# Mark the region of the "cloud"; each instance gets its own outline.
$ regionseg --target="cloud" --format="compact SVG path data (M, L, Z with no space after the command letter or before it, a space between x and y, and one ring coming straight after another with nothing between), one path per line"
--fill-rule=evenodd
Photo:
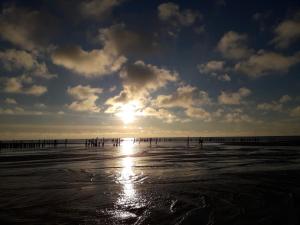
M295 108L291 110L290 115L290 116L295 117L300 117L300 106L299 106L295 107Z
M247 75L251 77L258 77L270 74L271 73L284 73L288 72L289 68L294 65L300 62L300 53L297 53L293 56L287 56L279 54L280 53L262 51L258 51L257 53L251 56L246 60L238 63L234 66L236 71Z
M154 117L163 120L163 122L170 123L172 123L176 121L180 121L180 119L174 115L174 114L169 111L165 109L155 109L150 107L146 107L146 108L142 110L142 115L145 116L150 117Z
M283 95L279 100L280 103L285 103L290 101L293 99L288 95Z
M67 89L67 93L71 96L77 100L68 105L68 108L72 110L82 112L86 111L91 112L100 112L100 108L96 105L96 102L98 98L97 94L101 94L104 90L100 88L93 88L88 85L86 86L78 85L74 87L70 87Z
M125 24L119 24L99 30L99 39L103 45L103 49L94 49L90 51L83 50L80 46L72 46L62 47L55 50L52 55L52 60L54 64L60 65L79 74L89 77L101 76L110 74L119 71L127 59L124 55L136 54L140 55L153 53L159 50L158 45L152 33L137 32L126 30Z
M225 67L225 62L223 61L217 61L213 60L211 61L210 61L205 64L201 64L197 66L198 69L200 73L205 74L207 74L213 77L215 77L219 80L224 81L231 81L231 80L230 76L226 73L225 73L227 69Z
M34 104L34 107L42 109L47 108L47 106L45 104L41 103L38 103Z
M55 24L57 24L57 20L55 18L44 12L34 11L24 8L18 8L14 6L10 6L3 9L0 16L0 36L5 40L17 46L27 50L39 50L48 47L50 37L52 37L57 31Z
M164 3L159 5L158 8L158 15L161 21L167 22L175 26L180 26L178 25L185 26L190 26L195 23L195 22L198 18L202 19L202 15L198 12L193 10L188 9L182 10L181 11L179 5L176 4L171 2L167 2L169 3Z
M231 77L226 73L227 74L220 75L218 76L218 80L230 82L228 81L231 81Z
M24 113L24 109L20 107L16 107L14 108L5 108L7 109L0 108L0 115L10 115L21 114L23 115Z
M277 100L278 101L273 101L270 103L261 103L257 105L257 109L264 111L275 111L279 112L282 111L283 107L283 103L284 104L292 100L292 98L288 95L284 95Z
M215 75L219 72L224 70L224 68L225 62L223 61L216 61L212 60L214 61L210 61L205 64L202 64L198 65L198 69L200 73L206 74L210 74Z
M185 109L185 113L189 118L193 118L200 119L204 121L211 121L211 117L210 113L199 107L199 105L208 104L212 103L208 95L205 91L201 91L199 90L195 87L189 85L185 85L177 88L176 92L170 95L160 95L152 102L153 106L163 108L181 108Z
M12 77L5 80L4 85L4 91L8 93L26 94L27 95L40 96L47 92L47 87L40 85L32 85L32 81L33 82L31 78L25 75L17 77Z
M190 107L185 110L186 115L190 117L191 118L201 119L202 120L208 122L212 120L211 115L210 113L205 110L201 108Z
M239 123L244 122L249 123L254 122L254 119L252 118L248 115L244 113L242 109L236 109L224 115L224 122L233 123Z
M56 49L52 55L52 60L55 65L60 65L81 75L88 77L93 77L107 75L118 71L126 60L125 56L120 56L113 52L106 49L96 49L89 51L84 51L81 47L77 46L67 46L69 47L64 47Z
M80 11L83 16L99 19L103 18L111 14L112 9L120 5L125 0L86 0L88 1L83 1L79 6Z
M9 104L16 105L17 103L15 99L11 98L6 98L4 102L7 104Z
M244 87L242 87L236 92L226 92L222 91L220 96L218 98L219 103L227 105L237 105L241 104L241 100L246 97L250 95L252 91Z
M15 107L13 108L0 108L0 115L12 115L16 116L31 115L39 115L37 116L48 114L50 113L40 112L42 111L37 111L25 110L24 108L20 107Z
M246 34L240 34L236 32L232 31L226 32L219 42L217 46L218 51L220 51L225 58L237 60L245 58L252 54L253 50L248 48L246 44L248 37Z
M128 65L120 71L120 76L122 80L124 88L131 91L131 93L136 94L143 92L150 92L155 91L160 88L165 86L169 82L173 82L177 81L178 77L177 72L172 72L172 71L149 64L146 64L142 61L137 61L133 64Z
M177 72L173 72L169 70L161 68L150 64L146 64L142 61L137 61L133 64L129 64L121 70L120 75L123 85L123 89L118 95L108 99L106 102L107 105L111 105L127 103L130 101L137 101L142 102L147 100L149 93L153 92L163 87L168 83L177 81L178 77Z
M184 108L186 109L191 107L194 106L202 104L208 104L210 103L210 99L208 95L205 91L199 91L196 87L188 85L186 85L177 88L176 92L170 95L159 95L153 102L153 104L159 107L170 108L179 107Z
M34 85L30 87L25 91L25 94L37 96L43 95L46 91L47 93L47 87L39 85Z
M64 115L66 113L63 111L58 111L57 114L60 115Z
M158 109L153 109L150 114L150 109L145 110L150 103L150 99L149 95L154 92L161 88L165 87L169 82L174 82L178 80L178 76L177 72L168 70L164 68L160 68L154 65L144 63L143 61L137 61L134 63L128 65L121 70L120 75L121 80L122 78L123 90L119 94L106 100L105 104L109 106L104 113L113 113L117 115L128 106L136 115L140 115L143 110L146 111L142 115L146 116L150 116L158 118L169 118L168 121L172 120L176 117L166 116L169 115L167 111Z
M261 103L257 105L257 109L265 111L281 111L282 109L282 104L281 104L277 102L274 101L270 103Z
M137 54L141 55L153 53L159 51L159 46L158 41L155 36L152 32L146 32L139 30L138 31L128 30L124 24L117 24L110 27L99 30L99 38L101 42L105 44L106 48L115 51L120 55Z
M6 70L10 71L14 71L23 70L23 71L35 76L47 79L53 78L58 76L50 73L45 63L40 63L37 59L37 58L36 54L23 50L9 49L4 50L6 51L0 51L0 58L1 62Z
M110 87L108 91L110 92L114 92L117 88L117 87L118 86L114 85Z
M278 24L278 26L274 29L275 37L271 42L273 44L278 48L286 48L288 47L295 42L300 39L300 10L299 13L298 11L294 17L295 18L287 19Z

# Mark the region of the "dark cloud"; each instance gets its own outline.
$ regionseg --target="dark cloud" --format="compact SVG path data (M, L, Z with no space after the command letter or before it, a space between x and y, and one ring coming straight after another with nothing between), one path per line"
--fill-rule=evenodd
M160 4L158 7L158 15L160 19L161 20L165 22L169 23L175 26L189 26L193 25L196 21L197 19L201 19L202 15L197 11L189 9L181 10L180 9L179 5L176 4L171 2L167 2L167 3Z
M118 6L126 0L85 0L87 1L82 1L82 2L78 4L79 10L83 16L97 19L101 19L106 17L110 15L113 9L114 8Z
M130 55L135 54L141 56L154 53L159 52L160 48L158 39L153 32L145 31L141 29L139 30L133 30L129 29L123 24L118 24L112 26L108 28L100 29L99 32L99 37L101 41L107 45L109 45L121 54L126 55Z
M41 12L36 10L32 10L25 8L19 8L14 6L10 6L3 9L0 16L0 36L5 40L12 44L24 49L29 50L39 50L44 49L48 47L54 35L58 32L57 24L57 19L49 14L45 12Z

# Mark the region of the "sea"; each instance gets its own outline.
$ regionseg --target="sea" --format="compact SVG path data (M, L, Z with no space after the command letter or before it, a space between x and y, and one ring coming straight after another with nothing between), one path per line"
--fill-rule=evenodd
M91 147L83 145L61 146L30 149L0 149L0 224L7 225L13 224L48 225L90 225L99 224L116 225L120 224L149 225L173 224L234 225L300 225L300 146L256 145L211 143L204 143L202 147L196 140L187 144L186 140L176 141L167 140L149 143L136 141L132 138L125 138L117 146L107 142L104 146Z

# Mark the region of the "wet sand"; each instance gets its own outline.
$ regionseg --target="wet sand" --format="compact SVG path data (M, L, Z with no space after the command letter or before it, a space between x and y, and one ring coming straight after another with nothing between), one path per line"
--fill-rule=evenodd
M4 150L0 152L0 224L7 224L151 224L190 224L271 225L280 224L285 225L300 224L300 147L205 145L201 150L197 144L186 147L186 143L175 143L167 142L155 144L150 148L148 143L134 144L129 140L122 142L121 146L115 147L108 145L103 148L87 148L80 147L48 149L30 151Z

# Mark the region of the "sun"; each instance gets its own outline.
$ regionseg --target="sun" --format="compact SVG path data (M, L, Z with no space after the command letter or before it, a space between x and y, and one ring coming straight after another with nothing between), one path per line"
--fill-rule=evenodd
M129 124L134 122L136 118L137 112L137 105L133 103L129 103L125 104L121 107L120 112L117 113L117 116L121 118L124 124Z

